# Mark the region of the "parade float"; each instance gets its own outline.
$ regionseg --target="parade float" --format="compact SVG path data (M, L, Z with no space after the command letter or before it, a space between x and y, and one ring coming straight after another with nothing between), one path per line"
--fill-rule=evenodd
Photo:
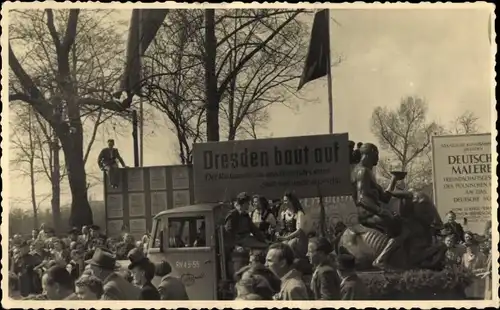
M236 196L242 190L263 195L270 199L280 198L286 190L292 188L298 197L320 200L320 208L324 208L324 197L338 197L330 201L337 222L344 222L347 227L335 236L330 233L338 252L340 247L356 257L358 273L369 289L369 298L380 300L463 299L465 287L471 284L472 275L462 270L445 268L444 263L446 248L432 237L442 223L436 207L429 196L423 193L414 193L410 196L396 199L393 211L400 222L411 227L411 234L397 251L391 255L391 269L382 271L373 268L372 263L391 239L383 232L357 224L355 219L356 207L352 199L348 197L352 195L351 170L353 166L349 159L348 134L325 135L194 144L193 152L194 166L172 166L131 168L123 170L122 182L118 188L105 190L107 229L117 234L125 229L138 237L147 231L151 233L148 255L152 261L168 260L172 267L172 274L182 278L191 300L231 299L231 272L245 264L245 259L229 258L223 250L225 242L223 230L224 217L231 208L231 198ZM196 235L203 234L206 242L204 246L171 247L171 237L176 232L182 232L189 240L184 240L186 244L192 244ZM405 173L394 172L398 181L404 179ZM336 208L341 201L342 207Z

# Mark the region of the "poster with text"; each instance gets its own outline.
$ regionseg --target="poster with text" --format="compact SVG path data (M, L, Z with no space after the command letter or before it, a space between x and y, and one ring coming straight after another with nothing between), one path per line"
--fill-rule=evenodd
M190 191L188 190L180 190L176 191L173 191L173 198L174 208L186 206L190 205Z
M135 193L127 195L129 196L129 216L132 217L136 217L145 216L145 197L143 193Z
M292 189L298 197L304 198L309 197L350 195L351 193L348 136L348 133L264 139L200 143L193 145L194 182L195 198L197 202L210 202L229 201L242 191L259 194L271 199L280 198L285 191Z
M107 195L107 217L110 218L122 218L123 216L123 196L120 194L109 194L111 195Z
M179 167L174 167L171 169L172 179L172 187L174 190L177 189L188 189L190 185L189 180L189 170L188 166L177 166Z
M457 215L457 221L464 226L464 230L469 230L483 235L486 222L491 219L492 204L491 193L493 172L491 166L492 161L491 134L474 134L472 135L440 136L433 137L432 144L434 188L434 196L435 204L443 221L447 212L452 211Z
M144 169L132 168L127 170L128 191L143 191L144 189Z
M150 169L149 167L150 181L150 190L166 190L166 171L165 167L151 167Z
M122 231L123 224L123 220L108 220L107 223L107 229L106 233L108 236L109 237L113 237L120 236Z
M136 240L140 240L140 239L144 234L146 231L146 220L144 219L132 219L128 222L130 223L129 228L129 230L130 234L134 236Z
M167 197L167 193L165 192L151 192L151 215L153 216L165 210L167 210L167 202L168 204Z

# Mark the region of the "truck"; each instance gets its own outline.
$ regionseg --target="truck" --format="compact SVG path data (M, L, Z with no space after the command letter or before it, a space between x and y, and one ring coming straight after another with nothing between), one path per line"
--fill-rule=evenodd
M229 262L224 248L224 219L232 207L230 203L204 203L185 206L160 212L154 217L151 236L147 249L147 256L154 264L165 260L171 265L172 269L171 275L179 278L185 286L190 300L230 300L234 298L232 287L233 281L228 270L234 270L238 264L236 260ZM156 276L152 283L157 286L162 279Z

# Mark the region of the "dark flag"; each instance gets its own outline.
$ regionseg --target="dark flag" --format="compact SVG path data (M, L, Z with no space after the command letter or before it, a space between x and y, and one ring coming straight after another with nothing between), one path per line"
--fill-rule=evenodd
M328 8L316 13L314 19L309 47L302 75L298 87L298 91L307 83L311 81L327 75L329 63L330 63L329 20Z
M127 92L127 99L125 99L123 108L126 109L130 107L132 97L140 92L141 70L141 63L140 58L148 48L165 19L168 10L164 9L133 9L127 45L125 69L121 83L120 91L115 95L120 96L122 92Z

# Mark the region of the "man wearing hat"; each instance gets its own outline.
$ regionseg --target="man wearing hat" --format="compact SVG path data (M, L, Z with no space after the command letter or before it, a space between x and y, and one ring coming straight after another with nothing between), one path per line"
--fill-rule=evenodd
M355 257L349 254L339 254L336 259L338 273L341 279L340 288L340 300L366 300L368 296L367 289L365 285L362 281L358 276L355 270Z
M158 291L151 282L155 275L155 266L148 258L144 256L143 252L139 249L134 249L129 252L128 258L131 262L128 267L132 274L133 282L135 285L141 289L140 298L142 300L161 300L160 295Z
M115 272L120 268L116 263L116 259L113 253L101 248L97 248L91 260L86 261L93 274L103 282L103 294L101 299L106 300L140 300L140 290Z
M340 280L336 270L333 267L330 258L330 254L334 250L331 244L324 236L317 239L310 239L308 246L308 251L307 255L311 264L313 265L315 269L311 281L311 290L315 300L339 300Z

